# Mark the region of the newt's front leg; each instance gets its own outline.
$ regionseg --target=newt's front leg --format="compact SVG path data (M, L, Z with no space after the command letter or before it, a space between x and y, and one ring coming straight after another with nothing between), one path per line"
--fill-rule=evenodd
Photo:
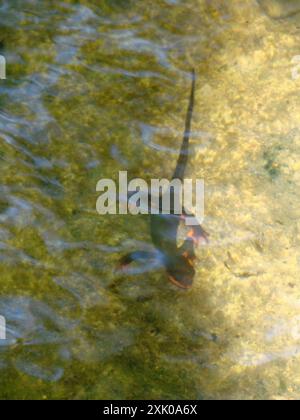
M209 242L209 235L202 227L195 216L193 214L189 213L184 209L183 213L181 217L184 222L185 222L188 217L190 219L193 218L195 219L195 224L191 226L188 226L189 230L187 236L188 238L192 239L195 246L198 246L202 244L208 244Z
M118 271L123 272L121 273L135 274L154 270L163 266L163 259L160 253L155 251L146 251L140 250L142 251L138 251L132 252L122 257L119 262ZM133 263L139 263L131 268L130 268Z

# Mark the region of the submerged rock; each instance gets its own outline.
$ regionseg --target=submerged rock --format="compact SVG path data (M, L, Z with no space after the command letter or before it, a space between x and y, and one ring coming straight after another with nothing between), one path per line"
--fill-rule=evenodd
M276 19L284 18L300 13L300 0L257 0L258 2L269 16Z

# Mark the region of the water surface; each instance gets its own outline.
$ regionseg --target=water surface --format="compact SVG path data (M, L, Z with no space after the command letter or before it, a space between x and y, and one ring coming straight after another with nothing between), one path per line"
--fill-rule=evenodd
M7 80L1 81L0 112L0 314L7 318L7 340L0 342L0 398L137 399L300 398L300 287L298 282L300 263L299 220L300 118L298 65L300 61L300 17L282 7L278 17L270 13L272 2L200 0L117 0L88 1L4 0L0 6L2 53L7 58ZM137 270L132 276L120 276L115 269L121 255L139 247L151 247L147 217L117 216L98 216L95 210L97 180L105 177L117 179L119 170L127 170L132 177L160 178L172 175L180 144L190 83L188 72L193 66L198 74L196 106L193 124L193 149L188 175L206 179L206 228L212 237L209 246L200 248L194 289L186 293L174 288L161 270Z

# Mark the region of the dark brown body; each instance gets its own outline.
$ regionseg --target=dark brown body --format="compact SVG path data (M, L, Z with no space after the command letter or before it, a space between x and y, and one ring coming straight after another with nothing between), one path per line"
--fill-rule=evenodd
M165 267L170 281L177 286L181 288L187 289L192 286L195 273L194 263L195 259L195 246L202 240L207 241L207 235L200 225L194 226L190 229L182 246L178 247L177 242L178 230L181 222L183 222L187 214L185 209L181 215L175 215L173 209L174 197L171 193L171 214L167 215L163 214L151 214L150 219L150 228L152 241L155 247L158 252L157 256ZM178 161L172 180L177 179L183 182L188 159L189 149L189 143L195 94L195 74L193 70L192 75L192 86L185 126L184 136ZM154 258L148 252L139 251L128 255L122 259L123 267L139 259L144 259L148 256Z

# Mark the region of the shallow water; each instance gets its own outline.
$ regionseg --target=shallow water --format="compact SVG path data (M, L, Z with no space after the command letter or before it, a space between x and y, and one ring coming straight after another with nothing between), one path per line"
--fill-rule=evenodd
M125 0L79 1L4 0L0 8L2 54L7 58L7 80L0 82L0 189L0 314L7 318L7 341L0 341L0 398L177 399L300 398L300 287L298 283L300 264L299 218L300 208L300 110L298 94L300 86L300 19L297 14L283 11L275 20L269 8L253 0L224 2L217 0L158 0L154 2ZM98 216L95 210L97 180L107 177L117 179L119 170L127 170L132 177L160 178L172 175L179 148L190 82L188 72L193 66L198 73L196 107L193 124L193 152L189 167L189 176L206 179L206 228L211 236L210 245L200 248L195 284L191 292L182 292L169 284L163 271L147 269L125 277L115 271L120 256L130 250L151 245L147 216Z

